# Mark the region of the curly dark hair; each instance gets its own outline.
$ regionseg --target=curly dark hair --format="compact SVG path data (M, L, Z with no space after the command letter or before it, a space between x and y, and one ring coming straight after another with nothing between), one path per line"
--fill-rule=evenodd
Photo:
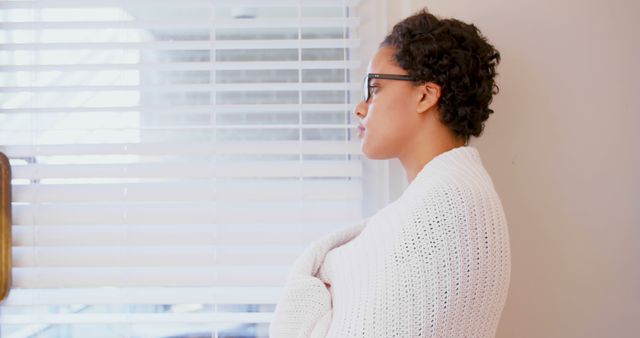
M441 96L438 104L441 122L453 131L458 137L462 137L467 143L471 135L477 137L481 135L485 122L493 112L489 107L493 95L498 93L499 89L494 80L497 73L495 69L500 60L500 54L487 40L473 24L468 24L455 19L441 19L431 14L425 8L396 24L380 45L380 47L392 47L395 53L394 57L396 62L421 84L432 81L441 87Z

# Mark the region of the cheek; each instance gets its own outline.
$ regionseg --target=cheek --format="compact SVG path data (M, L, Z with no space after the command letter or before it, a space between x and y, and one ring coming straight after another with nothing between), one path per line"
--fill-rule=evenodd
M410 112L412 108L408 103L406 99L401 99L391 102L382 102L378 104L370 106L371 119L370 123L376 133L388 138L396 138L400 137L414 126L416 122L414 119L416 116Z
M395 156L398 150L402 148L408 136L407 132L416 124L411 120L407 106L401 103L392 105L377 102L369 107L369 121L367 121L367 129L364 134L363 139L363 152L370 158L387 158Z

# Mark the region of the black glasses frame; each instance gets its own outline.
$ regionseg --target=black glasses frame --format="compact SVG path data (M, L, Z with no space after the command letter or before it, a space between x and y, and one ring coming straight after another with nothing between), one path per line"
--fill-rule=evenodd
M363 89L364 101L368 103L372 95L371 89L375 86L371 86L371 79L386 79L391 80L412 81L412 82L417 80L409 75L389 74L373 73L369 73L364 77Z

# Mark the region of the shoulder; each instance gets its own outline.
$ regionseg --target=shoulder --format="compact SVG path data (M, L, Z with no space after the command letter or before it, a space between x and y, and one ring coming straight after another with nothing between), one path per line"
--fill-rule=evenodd
M474 197L484 195L496 195L492 179L483 164L477 149L470 146L464 146L448 151L437 156L429 162L423 168L407 188L406 194L414 198L433 198L437 200L441 200L451 196L466 197Z
M480 203L489 199L494 199L498 198L492 179L480 161L476 162L471 162L464 166L453 168L446 170L432 170L428 174L416 178L415 184L412 183L406 192L409 199L418 200L428 203L444 203L450 206L454 206L462 201Z
M414 224L446 224L462 226L471 222L476 222L488 217L484 216L491 214L500 216L504 213L500 199L486 171L474 169L464 173L457 173L439 172L429 177L423 177L421 182L411 187L411 191L407 191L403 196L406 207L405 211L410 218L409 223Z

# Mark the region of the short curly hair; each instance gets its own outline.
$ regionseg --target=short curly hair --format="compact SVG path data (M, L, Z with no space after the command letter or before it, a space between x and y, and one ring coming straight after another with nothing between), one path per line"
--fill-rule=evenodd
M441 87L441 96L438 104L441 122L453 131L457 137L462 137L467 143L471 135L477 137L481 135L486 121L493 112L489 107L493 95L498 93L499 89L495 83L496 67L500 60L500 54L487 40L473 24L468 24L455 19L441 19L431 14L425 8L396 24L389 35L384 39L380 47L393 47L395 61L421 84L432 81Z

